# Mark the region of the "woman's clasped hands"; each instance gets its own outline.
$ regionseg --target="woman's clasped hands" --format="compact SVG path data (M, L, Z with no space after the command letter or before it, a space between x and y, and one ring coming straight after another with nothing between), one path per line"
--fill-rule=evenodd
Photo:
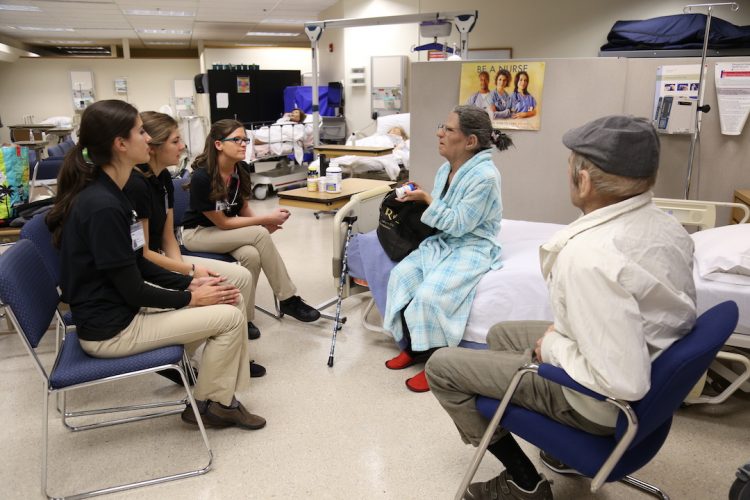
M192 294L191 300L189 306L197 307L220 304L236 305L240 299L240 290L233 285L227 283L225 277L202 277L193 279L188 289Z

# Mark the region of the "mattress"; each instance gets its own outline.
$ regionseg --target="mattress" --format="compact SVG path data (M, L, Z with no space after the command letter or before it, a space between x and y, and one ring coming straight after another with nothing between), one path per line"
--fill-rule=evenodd
M503 219L498 239L502 246L502 268L488 272L479 282L463 338L464 341L484 343L489 328L502 321L525 320L553 320L552 313L549 302L547 287L541 274L538 248L565 225L509 220Z
M697 268L694 267L694 279L696 287L698 314L702 313L713 306L727 300L732 300L738 305L739 311L739 321L734 334L731 338L728 344L740 347L750 348L750 286L726 283L704 279L698 275Z

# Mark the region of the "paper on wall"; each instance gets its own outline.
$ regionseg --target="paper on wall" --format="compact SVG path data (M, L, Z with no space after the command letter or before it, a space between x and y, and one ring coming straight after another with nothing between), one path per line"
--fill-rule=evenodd
M740 135L750 112L750 63L716 63L715 78L721 129L722 134L729 135Z
M216 105L217 109L225 109L229 107L228 97L228 93L217 93L216 96Z

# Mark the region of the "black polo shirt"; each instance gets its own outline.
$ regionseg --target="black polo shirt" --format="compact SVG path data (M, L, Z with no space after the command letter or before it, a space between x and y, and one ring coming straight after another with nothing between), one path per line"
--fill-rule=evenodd
M123 190L137 214L137 219L148 219L149 233L149 248L154 251L160 251L163 247L163 232L167 216L167 210L174 207L174 189L169 172L165 168L158 176L144 174L150 171L148 164L144 164L133 170L129 179Z
M100 173L98 177L78 194L64 224L60 254L61 260L61 285L64 301L70 305L80 338L87 340L107 340L128 326L140 307L127 304L108 274L114 270L131 267L136 272L146 273L149 281L170 288L185 290L190 282L190 278L166 271L150 263L132 249L130 226L133 221L133 212L127 198L107 174ZM155 290L142 306L163 307L182 307L189 302L191 293L160 289L147 285Z
M237 175L232 176L228 189L227 197L222 200L214 201L210 200L211 186L211 179L205 167L199 167L193 171L190 182L190 204L183 218L183 228L194 228L199 226L210 227L215 225L202 212L222 210L227 217L238 216L244 204L244 200L240 192L240 181Z

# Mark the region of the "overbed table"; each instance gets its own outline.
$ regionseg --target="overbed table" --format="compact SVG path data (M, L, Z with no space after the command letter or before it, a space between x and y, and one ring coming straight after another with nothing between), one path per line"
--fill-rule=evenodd
M393 153L393 147L371 146L334 145L320 145L313 148L318 155L324 155L329 158L331 158L348 155L361 156L370 156L370 157L387 155Z
M328 211L337 209L343 207L353 195L365 191L382 186L394 186L397 182L357 178L348 178L342 180L342 191L339 193L311 192L307 190L307 187L284 191L278 193L280 205L304 208L320 211Z

